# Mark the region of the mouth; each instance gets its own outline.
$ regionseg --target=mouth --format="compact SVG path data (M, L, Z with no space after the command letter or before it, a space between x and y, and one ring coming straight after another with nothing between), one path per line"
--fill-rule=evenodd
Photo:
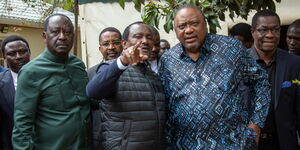
M68 45L66 44L59 44L58 43L57 48L63 48L64 49L68 47Z
M185 42L189 43L193 42L198 38L195 36L192 36L184 38Z
M17 65L16 66L20 67L20 68L26 64L26 62L20 62L15 64Z
M297 49L294 47L289 46L288 49L289 47L289 51L295 51Z
M111 52L107 53L107 56L110 57L116 57L117 55L117 53L115 52Z
M266 46L273 46L277 43L274 41L263 41L263 44Z
M144 46L140 47L142 51L149 51L151 49L147 46Z

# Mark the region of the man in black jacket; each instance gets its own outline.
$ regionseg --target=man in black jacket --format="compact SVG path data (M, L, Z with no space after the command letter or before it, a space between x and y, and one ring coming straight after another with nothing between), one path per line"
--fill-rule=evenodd
M161 150L165 149L164 129L165 119L165 97L161 83L158 76L151 70L147 61L149 54L153 47L153 35L149 26L142 22L135 22L127 27L123 34L123 42L122 44L125 49L120 57L115 60L102 64L99 68L99 70L92 80L87 84L87 95L92 98L101 99L100 105L101 115L101 145L103 150Z
M261 131L259 143L259 150L298 150L297 134L300 130L300 64L300 57L291 54L278 48L277 47L280 37L280 18L276 13L270 10L262 10L255 14L252 20L252 35L254 39L254 48L248 49L250 53L256 60L258 64L268 72L269 76L269 81L271 85L271 99L269 112L266 121L265 126Z

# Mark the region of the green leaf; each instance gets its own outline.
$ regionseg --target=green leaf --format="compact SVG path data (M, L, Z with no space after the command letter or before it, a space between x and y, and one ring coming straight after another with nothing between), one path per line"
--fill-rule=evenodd
M119 3L123 10L125 7L125 0L119 0Z
M135 9L139 12L141 12L141 1L139 0L132 0L132 1L134 4Z

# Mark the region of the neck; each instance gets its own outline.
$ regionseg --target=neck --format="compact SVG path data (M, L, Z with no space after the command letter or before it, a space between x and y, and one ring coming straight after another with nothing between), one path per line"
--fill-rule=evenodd
M260 59L261 59L267 64L269 64L272 60L274 56L276 50L268 52L263 51L256 49L256 51Z
M200 55L200 51L198 50L199 51L195 50L195 51L186 50L186 52L190 58L194 61L197 61L199 59Z

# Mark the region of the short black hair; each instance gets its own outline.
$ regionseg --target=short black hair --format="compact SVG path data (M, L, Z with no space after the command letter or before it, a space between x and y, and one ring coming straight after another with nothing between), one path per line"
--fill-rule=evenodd
M201 6L197 6L193 4L184 4L186 5L182 5L176 10L175 15L176 16L179 11L185 8L193 8L199 11L200 14L205 18L205 17L201 9Z
M300 19L298 19L294 21L289 27L289 28L294 27L300 28Z
M136 21L138 22L135 22L131 24L126 27L123 33L123 40L127 41L128 39L129 34L130 30L131 27L136 24L143 24L149 26L147 24L141 21Z
M19 41L19 40L24 42L27 46L30 52L30 50L29 45L27 41L27 39L26 41L23 37L16 35L12 35L6 38L2 41L1 50L3 55L4 55L5 47L7 44L7 43L15 41Z
M167 40L163 39L161 39L160 42L164 42L169 44L169 42Z
M58 14L53 14L47 17L44 23L44 29L42 30L47 31L48 25L49 25L49 21L52 17L57 16L61 16L66 18L71 24L73 29L74 29L73 23L72 23L71 19L67 16L63 14L57 13Z
M158 36L159 40L160 39L160 35L158 31L155 27L151 26L150 27L150 28L153 34L153 36Z
M119 30L113 27L108 27L104 29L100 32L99 37L99 42L100 42L102 34L106 32L114 32L118 34L120 40L122 37L122 36Z
M278 15L275 11L267 9L266 10L262 10L257 12L253 17L252 19L252 23L251 26L252 24L252 29L255 29L257 25L257 21L259 17L271 16L275 16L277 19L280 25L281 23L280 19Z
M245 23L239 23L235 25L229 30L229 35L232 36L240 36L244 37L245 41L247 42L251 42L253 40L251 32L251 26L249 24Z

